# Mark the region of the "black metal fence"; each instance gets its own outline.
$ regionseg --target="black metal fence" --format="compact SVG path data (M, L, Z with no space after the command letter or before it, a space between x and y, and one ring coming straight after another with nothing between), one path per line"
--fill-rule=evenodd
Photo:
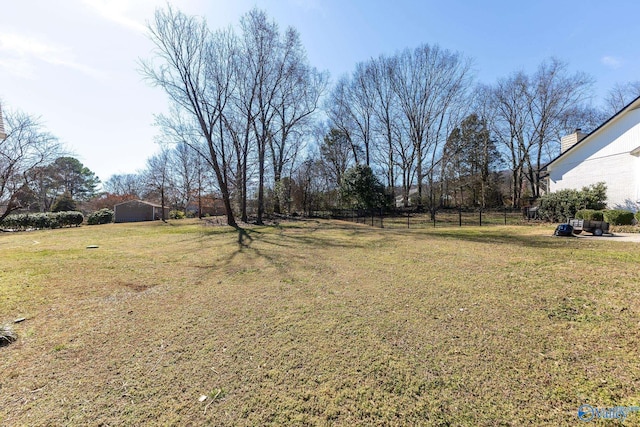
M374 210L335 209L328 211L320 211L312 212L313 216L353 222L381 228L413 228L467 226L514 225L526 223L531 220L521 210L503 209L441 209L434 212L421 212L417 210L400 210L390 211L378 209Z

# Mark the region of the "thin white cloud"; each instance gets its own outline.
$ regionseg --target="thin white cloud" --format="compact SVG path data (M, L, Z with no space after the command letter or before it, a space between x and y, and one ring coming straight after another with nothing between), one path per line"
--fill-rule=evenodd
M130 17L132 4L136 3L129 0L82 0L86 5L90 7L105 19L112 21L137 32L146 32L146 26L142 23Z
M42 61L52 65L67 67L81 72L95 78L103 77L103 73L87 65L81 63L76 60L75 56L70 48L49 42L44 42L33 37L24 36L16 33L0 33L0 68L13 75L29 78L35 78L36 72L36 61Z
M601 58L601 63L608 67L613 69L617 69L621 68L623 64L622 60L613 56L605 56Z

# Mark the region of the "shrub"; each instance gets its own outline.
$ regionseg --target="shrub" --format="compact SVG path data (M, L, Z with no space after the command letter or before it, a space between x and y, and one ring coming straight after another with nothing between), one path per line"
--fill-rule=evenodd
M576 216L577 211L584 209L597 210L604 209L606 197L606 185L603 183L598 183L579 190L567 189L547 194L540 198L540 208L539 210L541 218L553 222L563 221Z
M357 164L346 171L343 176L340 189L340 194L342 199L348 207L359 209L367 209L378 208L384 206L386 201L383 185L375 175L369 166Z
M64 192L61 196L57 198L52 207L52 212L57 212L74 211L76 208L76 204L69 192Z
M172 219L183 219L187 216L186 215L184 211L177 210L173 210L169 212L169 218Z
M622 210L608 210L604 212L604 220L612 225L631 225L633 222L634 216L633 212Z
M84 217L82 213L77 211L62 211L64 212L59 212L55 214L55 217L59 226L63 227L65 226L69 227L75 225L76 227L82 224L84 220ZM53 219L54 215L51 215Z
M0 226L11 229L17 230L57 228L65 226L79 225L83 223L84 218L81 212L73 211L62 212L32 213L10 215L3 220Z
M603 221L604 215L603 216L603 211L599 210L587 209L582 209L578 211L577 210L575 217L575 218L580 219L586 220Z
M113 222L114 216L114 212L108 208L104 208L96 211L89 215L87 221L88 225L94 225L105 224Z
M640 222L640 211L639 211L635 213L635 218L637 222Z

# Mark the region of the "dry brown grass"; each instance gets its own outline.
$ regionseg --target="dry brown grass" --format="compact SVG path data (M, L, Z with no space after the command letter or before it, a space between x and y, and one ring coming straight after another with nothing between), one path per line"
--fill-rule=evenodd
M640 256L637 244L551 238L552 227L502 227L407 230L382 230L348 223L304 221L273 227L249 227L243 234L226 227L203 227L193 220L168 223L124 224L0 235L0 324L22 316L28 320L14 326L20 339L0 349L0 425L576 425L578 405L586 402L598 407L640 404L640 366L638 359ZM638 425L640 414L631 414L624 424Z

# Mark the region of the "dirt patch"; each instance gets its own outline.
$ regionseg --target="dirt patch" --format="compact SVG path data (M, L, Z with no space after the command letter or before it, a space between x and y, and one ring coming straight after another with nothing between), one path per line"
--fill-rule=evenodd
M155 286L154 284L133 283L122 283L122 285L136 292L142 292L147 290Z

